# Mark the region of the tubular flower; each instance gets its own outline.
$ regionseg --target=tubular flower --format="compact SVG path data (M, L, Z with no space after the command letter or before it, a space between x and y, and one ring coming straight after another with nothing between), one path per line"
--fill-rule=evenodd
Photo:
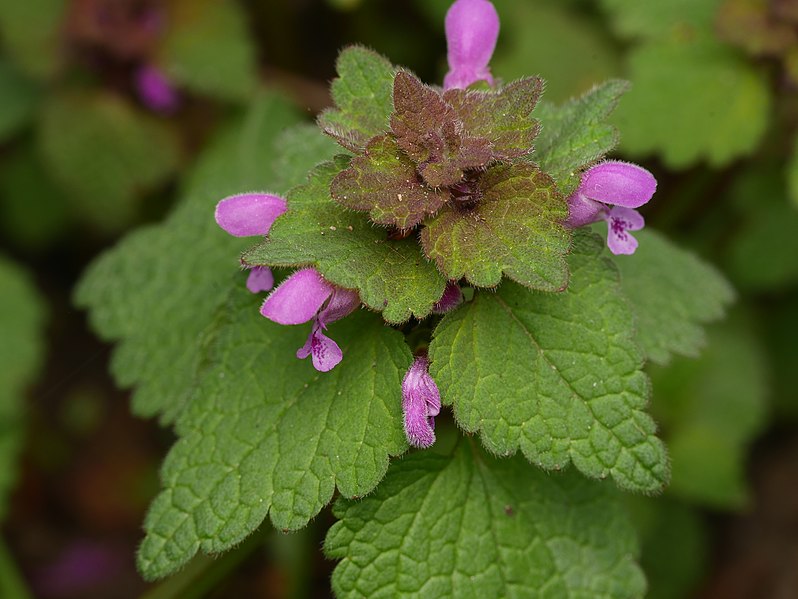
M635 209L647 203L656 191L657 183L653 175L645 169L637 165L620 161L607 161L591 168L583 174L580 185L568 199L569 217L564 224L574 229L604 219L608 224L607 244L613 254L633 254L639 243L628 232L642 229L645 223L644 218Z
M215 219L218 225L229 234L238 237L244 237L268 234L271 227L275 220L287 210L287 205L284 199L278 196L270 194L253 192L230 196L221 200L217 205L215 213ZM267 267L252 267L246 285L250 292L255 293L272 290L274 280L271 270Z
M433 314L444 314L458 307L464 300L463 294L457 282L449 281L446 286L443 295L439 301L433 306Z
M415 447L424 448L431 446L435 442L434 423L434 417L439 414L441 405L440 394L436 384L428 372L429 361L426 355L417 356L403 379L402 386L404 422L405 433L409 444Z
M360 300L357 292L335 286L325 281L314 268L306 268L293 273L266 298L260 311L263 316L277 323L286 325L299 324L313 320L311 331L304 346L297 351L297 358L304 359L311 355L314 368L321 372L327 372L336 366L342 359L343 353L335 342L324 334L328 324L344 318L360 306Z
M464 89L476 81L484 80L493 86L493 79L488 66L497 42L500 27L498 14L492 3L487 0L457 0L452 4L445 18L445 27L448 49L449 70L444 79L444 89L460 88Z
M155 112L166 114L174 113L180 105L180 98L178 92L163 72L154 66L146 64L138 68L135 74L135 84L139 97L146 107Z

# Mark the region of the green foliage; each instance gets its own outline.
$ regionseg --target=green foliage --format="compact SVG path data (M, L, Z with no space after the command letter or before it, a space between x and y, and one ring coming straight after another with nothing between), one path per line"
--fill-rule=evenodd
M606 155L618 144L618 133L616 128L605 122L616 106L620 97L629 89L629 83L619 80L610 80L595 87L579 98L573 99L560 106L544 102L538 105L534 115L541 120L542 130L537 140L534 158L539 167L554 178L562 194L568 196L578 186L582 169Z
M288 195L289 210L273 226L267 240L244 254L243 261L249 265L295 266L312 264L332 283L358 291L362 302L375 310L382 311L384 319L393 323L401 323L413 316L421 318L429 314L444 292L445 280L421 253L417 243L412 239L394 241L387 238L385 231L375 227L364 215L348 211L331 201L329 191L331 181L347 164L347 158L339 157L337 161L324 164L311 173L308 183L291 191Z
M399 596L472 597L587 597L622 598L641 597L646 586L643 576L632 557L637 554L636 539L614 492L605 485L590 482L572 473L549 475L531 470L521 458L498 460L462 441L451 456L417 453L393 465L378 491L361 501L337 501L333 512L340 520L329 530L324 549L330 557L341 559L333 574L332 585L338 597L395 597Z
M4 142L28 124L32 118L38 98L38 89L27 79L18 73L14 67L6 61L0 59L0 142Z
M796 136L793 149L787 167L787 175L790 197L795 207L798 208L798 136Z
M655 3L641 2L637 0L601 0L601 4L610 16L613 27L620 35L633 38L658 39L694 38L698 35L711 35L721 0L667 0Z
M614 121L624 133L621 149L634 155L660 154L667 165L673 168L683 168L698 160L705 160L714 166L722 166L734 159L751 153L757 146L767 126L771 102L767 84L763 76L729 49L712 41L695 41L687 43L686 42L651 43L636 48L630 53L628 78L634 82L634 87L621 104Z
M44 108L41 117L39 135L40 151L53 178L67 191L76 211L99 227L111 231L122 228L134 218L139 194L164 182L177 166L179 158L178 142L173 131L161 122L148 115L135 111L120 98L109 95L70 94L52 97Z
M170 4L170 20L166 38L157 61L173 81L194 91L226 100L243 102L251 98L257 83L255 47L248 33L248 27L242 10L236 2L218 2L214 0L176 0Z
M39 366L43 356L43 338L44 305L26 272L5 257L0 256L0 336L0 400L0 523L5 517L7 497L16 476L16 460L22 441L25 425L24 397L26 388L30 383Z
M378 54L363 47L351 46L341 51L336 66L339 77L333 81L331 88L332 96L337 108L326 109L319 117L319 124L325 132L332 136L343 146L355 152L363 150L368 140L386 131L389 126L389 118L393 108L392 99L393 82L395 69L391 63Z
M659 491L669 478L665 448L655 435L655 424L644 411L649 395L649 382L642 370L642 357L633 339L633 315L620 294L617 273L610 263L599 256L600 246L596 237L580 236L575 239L574 250L570 256L571 278L567 291L557 294L537 293L505 281L496 293L477 293L472 302L446 316L436 330L429 351L432 363L430 370L440 389L443 404L452 404L457 422L466 432L480 432L483 443L491 452L507 456L519 449L531 461L548 470L564 468L570 461L583 473L594 478L612 477L622 488L647 492Z
M698 512L687 505L666 497L653 499L637 496L627 496L625 502L634 522L642 547L641 564L648 580L647 599L681 599L692 597L704 574L707 563L708 537L706 528Z
M21 2L13 0L1 0L0 5L0 32L4 48L15 63L25 72L35 78L43 79L53 76L59 65L59 46L65 11L67 4L66 0L28 0Z
M498 285L503 274L528 287L550 291L562 290L567 286L568 273L565 255L570 245L570 233L561 224L567 217L567 205L555 188L553 180L531 164L490 166L477 180L479 203L472 206L447 205L435 216L427 220L421 234L421 242L427 256L436 261L438 267L449 279L457 280L463 277L476 286L491 287Z
M735 320L710 329L710 342L698 360L677 359L668 369L651 369L655 392L652 408L662 423L672 460L672 478L670 491L694 502L698 502L721 508L742 508L747 500L746 477L746 456L749 445L765 423L767 378L763 353L756 337L743 321Z
M88 270L77 289L75 297L79 305L89 308L93 328L105 339L121 341L114 353L112 367L118 383L124 387L135 387L133 410L144 417L160 414L164 421L171 422L183 408L200 362L199 341L226 297L231 283L229 277L238 268L236 255L247 243L227 235L214 223L213 210L217 201L228 195L254 189L283 190L300 182L307 169L331 154L335 147L314 128L293 129L280 136L281 131L298 119L295 113L284 101L270 95L256 99L247 113L232 124L205 153L187 184L182 202L163 224L141 229L126 238L115 248L99 258ZM276 158L284 150L283 159Z
M413 359L400 333L379 325L375 315L352 316L330 328L346 357L331 373L319 374L309 362L294 358L309 331L307 327L288 328L266 321L257 312L258 299L241 289L233 293L233 300L221 308L219 325L206 357L208 367L192 394L192 400L177 422L178 441L167 458L162 471L164 489L152 505L145 522L147 535L138 553L139 569L150 580L174 572L198 551L217 552L228 549L259 527L268 513L274 526L288 530L300 529L330 501L336 488L346 497L361 496L371 491L386 473L389 456L406 450L401 413L401 378Z
M667 364L672 353L696 357L705 344L703 325L721 318L734 297L734 291L717 270L699 259L692 253L679 248L663 236L650 229L636 233L640 243L634 256L617 256L615 260L621 273L621 280L624 293L631 302L637 315L637 340L649 359L660 364Z
M551 102L561 102L585 92L598 83L620 74L621 69L618 51L602 24L590 18L561 0L541 0L522 2L515 0L496 0L495 5L502 19L500 40L490 67L494 75L508 79L514 79L533 73L541 75L546 82L545 99Z

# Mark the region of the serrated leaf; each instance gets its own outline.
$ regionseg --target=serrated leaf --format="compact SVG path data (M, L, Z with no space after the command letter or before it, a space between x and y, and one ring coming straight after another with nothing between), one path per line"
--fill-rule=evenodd
M214 223L213 210L217 201L228 195L249 190L282 191L302 180L307 169L334 153L335 145L314 127L308 126L279 133L299 118L285 102L272 95L257 98L245 116L234 121L205 152L187 184L183 200L165 223L136 231L90 266L77 288L75 302L89 309L92 326L104 339L121 341L113 355L112 368L119 386L136 388L133 398L133 411L142 416L160 415L163 422L171 422L183 408L200 362L200 343L219 305L225 300L230 284L229 277L238 269L237 254L248 242L227 235ZM284 151L295 157L289 163L279 159Z
M250 35L244 12L236 2L217 2L213 0L174 0L169 7L169 24L157 61L173 82L200 93L231 101L250 101L257 84L255 46Z
M567 197L578 186L580 179L580 170L603 157L617 145L619 137L616 128L606 121L615 108L619 99L629 88L629 83L621 80L609 80L595 87L583 95L559 106L544 102L539 105L534 114L541 120L542 130L537 140L536 150L533 158L542 170L554 178L562 194Z
M332 180L347 164L346 157L339 157L337 161L323 164L310 174L308 183L291 191L288 196L288 211L275 222L266 241L246 252L241 260L250 265L292 266L313 265L332 283L358 291L362 302L371 308L380 311L387 322L401 323L413 316L422 318L430 313L434 305L442 296L446 281L421 253L415 239L390 240L383 229L376 228L364 215L345 210L331 201L329 190Z
M564 468L571 461L582 473L595 478L612 477L621 488L656 493L668 480L668 466L665 448L655 434L655 423L645 411L649 395L649 380L642 371L642 356L634 341L634 317L620 293L617 273L610 263L599 256L601 245L597 237L580 235L575 238L573 253L569 257L571 277L567 291L556 294L534 292L506 280L496 293L478 292L472 302L447 315L436 329L429 350L431 360L430 373L437 382L444 404L453 405L456 421L466 432L479 432L484 445L492 452L507 456L519 449L530 461L548 470Z
M503 273L515 281L532 288L555 291L565 288L568 278L565 256L570 244L570 234L561 224L567 216L567 206L555 188L554 181L531 164L495 165L482 174L476 182L478 202L470 207L451 203L443 208L438 215L427 220L420 236L425 254L436 262L439 268L451 281L464 277L475 286L492 287L499 283Z
M13 60L24 72L38 79L51 77L58 67L63 54L60 50L61 40L60 32L64 19L64 15L67 4L66 0L33 0L22 2L11 0L0 1L0 34L2 34L3 46Z
M734 159L751 153L758 144L767 127L771 103L769 88L764 75L730 49L711 41L652 43L641 46L632 51L629 58L629 77L635 85L624 99L613 119L623 133L621 148L626 152L636 155L660 154L668 167L684 168L700 160L706 160L713 166L722 166Z
M416 165L400 150L394 137L389 134L371 139L363 155L354 157L348 166L331 181L330 192L335 201L345 207L360 211L368 211L370 219L375 223L395 226L401 229L409 229L421 222L426 215L436 213L450 197L449 191L431 189L422 183L416 173Z
M43 357L43 335L44 305L29 276L21 267L0 255L0 340L0 418L0 523L5 519L7 496L13 485L17 473L16 463L24 432L24 390L31 381Z
M177 166L180 151L177 138L173 130L149 115L135 111L120 98L106 94L75 94L51 98L42 111L38 141L44 161L54 179L61 184L72 200L75 211L83 218L106 231L118 230L131 222L136 212L136 201L141 193L164 182Z
M415 596L473 598L498 597L535 597L542 598L583 597L624 598L641 597L646 587L644 578L633 557L637 552L635 536L615 493L605 485L589 482L574 473L547 475L533 470L521 459L497 460L462 442L450 457L419 452L393 465L376 493L360 501L337 501L333 512L340 520L329 530L324 549L328 556L342 560L333 573L332 586L338 598Z
M508 160L527 155L533 151L533 143L540 130L538 121L530 116L543 90L543 80L539 77L528 77L509 83L496 90L485 91L454 89L444 92L443 99L451 106L469 136L488 140L491 160ZM469 167L481 166L472 159L468 161Z
M344 359L332 372L319 374L308 361L297 360L295 354L309 332L309 327L284 327L267 321L258 314L258 299L244 291L234 291L234 300L223 309L226 322L214 340L208 362L214 364L195 388L190 405L177 422L179 439L166 460L162 473L164 489L154 502L144 524L147 535L138 553L138 565L148 580L165 576L189 560L198 551L217 552L229 549L260 526L267 513L275 527L290 530L301 528L330 501L336 488L346 497L361 496L373 490L388 468L388 456L403 452L407 446L402 426L401 379L413 358L400 333L384 326L376 316L361 312L331 326L329 333L343 349Z
M715 268L699 259L693 254L679 248L657 232L647 229L635 234L640 242L634 256L616 256L615 260L621 273L621 283L624 295L629 299L637 315L637 340L649 359L660 364L667 364L672 353L696 357L705 343L703 325L721 318L734 297L734 290Z
M749 324L738 318L711 328L708 345L698 359L678 359L667 368L652 369L654 396L652 408L662 422L672 461L672 480L668 491L690 501L702 503L716 508L741 509L748 499L747 478L747 458L749 446L766 423L768 376L765 357L760 343Z
M368 140L387 131L389 127L389 118L393 108L392 93L395 68L388 60L373 51L357 46L352 46L342 50L336 63L336 67L339 77L333 81L331 88L332 96L337 108L325 110L318 119L319 124L325 132L332 136L344 147L354 152L359 152L365 147Z

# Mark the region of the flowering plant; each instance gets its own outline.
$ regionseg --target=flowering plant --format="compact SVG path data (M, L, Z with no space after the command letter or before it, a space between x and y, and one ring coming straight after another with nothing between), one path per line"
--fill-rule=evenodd
M305 526L338 494L324 552L339 561L332 584L340 596L450 595L483 597L522 594L640 596L645 588L635 537L618 490L657 494L669 481L668 455L646 406L652 390L643 364L697 351L703 323L720 317L733 294L720 275L654 232L642 231L643 217L636 211L655 196L656 178L641 166L606 158L619 139L608 118L628 84L613 79L560 106L540 101L545 82L537 76L504 83L488 66L499 34L499 16L488 0L456 0L446 16L449 69L441 89L364 47L347 47L339 56L332 95L336 105L320 114L317 128L301 125L278 134L270 126L284 108L266 98L243 125L260 144L250 155L230 141L227 179L221 188L197 184L198 224L174 220L172 236L189 248L173 281L187 292L157 299L183 329L178 340L148 350L181 356L170 372L147 372L149 362L139 356L139 409L174 423L179 438L162 468L163 490L150 509L139 554L140 571L152 580L174 572L200 551L215 553L232 548L269 518L276 528L291 532ZM82 303L101 305L102 281L115 264L111 258L95 266L78 293ZM259 237L241 256L246 282L234 271L238 237ZM270 165L235 179L249 162ZM607 244L591 226L606 220ZM135 249L146 251L155 238L139 237Z

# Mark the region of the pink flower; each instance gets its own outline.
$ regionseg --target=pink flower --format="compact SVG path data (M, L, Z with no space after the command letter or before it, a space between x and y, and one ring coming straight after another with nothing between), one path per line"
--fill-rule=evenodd
M500 27L498 14L492 3L487 0L456 0L447 13L445 20L445 28L448 47L448 55L449 70L444 79L444 89L460 88L464 89L476 81L484 80L493 86L493 79L488 66L497 42Z
M459 286L456 282L449 281L446 286L443 295L433 308L433 314L444 314L456 308L464 301L463 294Z
M229 234L238 237L244 237L260 235L267 235L275 220L287 210L287 203L283 198L271 194L254 192L234 195L223 199L217 204L215 212L215 219L218 225ZM252 267L246 284L249 291L256 293L272 289L274 280L271 270L267 267Z
M328 324L344 318L360 306L360 300L357 292L332 285L324 280L314 268L306 268L293 273L266 298L260 311L263 316L277 323L286 325L299 324L313 320L312 329L304 346L297 351L297 358L304 359L311 355L313 365L319 372L326 372L332 369L342 360L343 354L339 346L331 339L324 334Z
M178 92L163 72L154 66L145 64L138 69L135 74L135 83L138 94L142 102L152 111L164 114L174 113L180 105L180 98Z
M592 167L583 174L579 187L568 199L569 217L564 224L572 228L583 226L604 219L608 224L608 233L607 244L613 254L633 254L639 243L628 232L642 229L645 223L644 219L635 209L648 202L656 191L657 183L653 175L645 169L637 165L620 161L607 161Z
M434 425L434 417L439 414L441 405L440 394L436 384L428 372L429 361L426 355L417 356L403 379L402 386L404 421L404 426L407 439L410 445L421 448L429 447L435 442Z

